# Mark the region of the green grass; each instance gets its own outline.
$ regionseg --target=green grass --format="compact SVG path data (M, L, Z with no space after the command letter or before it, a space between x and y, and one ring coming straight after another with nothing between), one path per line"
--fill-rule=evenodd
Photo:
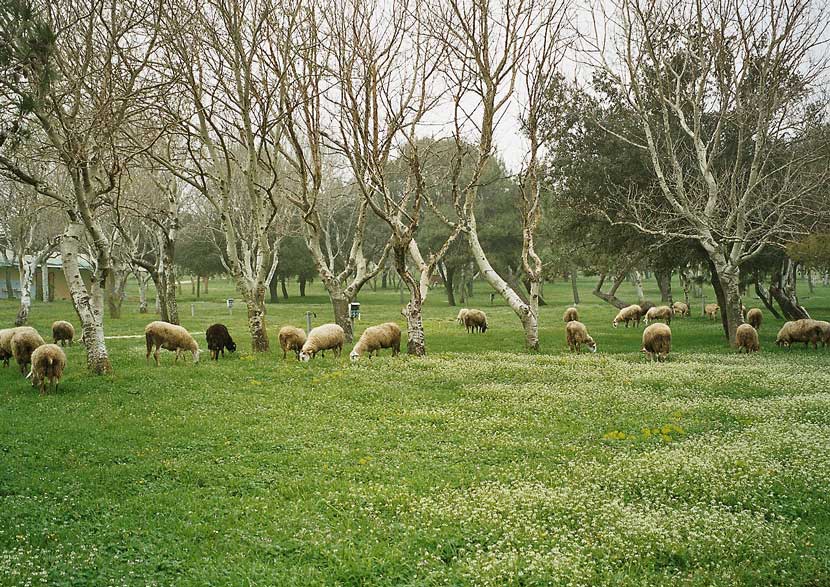
M611 329L613 309L589 295L591 280L582 281L581 317L599 344L598 354L567 354L561 315L570 298L567 284L545 285L549 305L542 310L542 354L526 354L516 318L501 304L490 307L487 287L478 283L473 306L487 310L492 329L483 335L465 335L438 288L432 291L424 317L429 355L423 359L382 357L355 364L328 355L304 365L277 355L276 329L287 322L302 326L306 309L317 312L316 325L330 318L330 309L320 289L268 308L273 351L252 357L242 307L229 316L222 300L233 295L227 283L214 282L191 316L189 290L181 299L182 324L198 335L214 320L227 323L241 351L216 363L174 365L171 353L164 353L160 369L145 364L142 338L110 339L113 376L87 376L81 346L68 347L69 366L58 394L40 398L13 368L0 372L0 585L800 585L818 587L830 584L830 352L777 349L773 343L778 326L767 313L760 355L739 357L726 346L720 326L698 316L673 322L674 350L667 364L648 364L639 353L641 329ZM400 317L397 291L362 294L364 326ZM150 317L138 314L131 296L121 320L107 322L107 335L139 334ZM54 318L75 318L68 303L34 304L30 322L45 334ZM802 300L818 318L830 315L830 290L821 287ZM1 302L0 325L10 324L17 309L13 302Z

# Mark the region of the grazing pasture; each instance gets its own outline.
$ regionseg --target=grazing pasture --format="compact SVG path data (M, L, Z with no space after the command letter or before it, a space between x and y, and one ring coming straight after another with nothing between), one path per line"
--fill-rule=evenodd
M229 283L211 283L211 296L196 302L186 290L179 304L183 323L205 352L204 328L218 321L227 325L239 349L214 362L173 361L174 353L162 351L160 368L146 362L143 329L156 315L138 315L135 300L127 299L123 319L105 322L107 336L142 336L108 339L114 374L95 378L84 371L83 345L66 346L68 362L58 393L40 397L13 365L0 371L0 585L595 585L634 586L789 585L820 587L830 582L830 349L778 349L773 343L780 323L765 311L760 354L739 355L727 346L721 326L703 317L701 300L693 300L690 317L672 320L673 348L666 363L648 363L639 351L643 328L611 328L617 310L589 295L592 280L584 279L579 314L598 346L597 353L568 353L562 314L570 302L570 284L546 284L541 323L542 354L525 354L520 324L507 306L489 304L489 290L477 283L476 297L465 305L487 311L488 332L467 334L437 287L425 305L426 358L381 356L349 363L350 342L337 360L330 352L307 363L282 358L276 331L286 323L304 327L304 311L316 311L315 326L330 320L331 312L319 287L309 287L309 296L267 306L271 353L252 355L242 307L229 316L223 299L232 295ZM355 330L394 319L403 327L397 291L372 292L367 288L361 297L363 318ZM69 303L34 304L29 322L45 335L58 318L78 323ZM817 319L830 317L830 287L805 293L801 300ZM1 302L0 328L11 324L17 309L13 302ZM761 306L751 295L746 307Z

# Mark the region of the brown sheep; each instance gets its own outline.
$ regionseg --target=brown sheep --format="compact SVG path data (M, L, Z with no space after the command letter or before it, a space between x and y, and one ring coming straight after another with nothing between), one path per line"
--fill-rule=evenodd
M822 339L822 328L815 320L809 319L802 319L800 320L786 322L779 331L776 340L776 345L788 348L794 343L803 342L806 349L812 342L814 349L817 348L818 344Z
M736 346L739 352L743 351L747 353L754 352L758 352L760 349L759 338L756 330L751 324L740 324L736 331Z
M477 332L485 333L488 327L486 314L483 311L475 309L469 309L464 317L464 324L467 332Z
M830 343L830 322L817 320L816 323L821 329L821 333L820 340L822 342L822 346L825 347Z
M19 331L24 330L37 334L37 332L34 328L26 326L21 327L16 327L0 330L0 358L3 362L4 367L9 367L9 362L13 355L11 345L11 340L14 334Z
M75 330L72 324L66 321L60 320L52 323L52 335L54 344L58 344L60 342L61 346L65 346L67 341L71 347L75 334Z
M719 305L715 303L709 303L711 304L706 304L704 308L704 312L705 316L711 320L715 320L720 309Z
M752 308L747 312L746 319L748 323L757 331L759 331L763 320L763 315L760 309Z
M685 302L678 301L673 303L672 308L675 316L684 317L689 316L690 312L689 307Z
M299 355L302 348L306 341L306 333L301 329L290 325L282 327L279 331L278 335L280 346L283 351L283 359L285 359L288 351L293 351L299 361Z
M643 344L640 352L645 353L648 359L652 361L656 359L659 362L666 359L671 350L671 342L672 336L670 326L660 323L655 323L647 326L643 333Z
M574 307L570 307L565 310L563 316L563 320L566 324L572 321L579 321L579 315L577 309Z
M380 349L388 348L392 348L392 356L398 355L400 351L401 333L400 327L395 322L390 322L367 328L363 333L350 354L351 361L357 361L362 354L367 353L370 359L373 353L378 356Z
M644 322L646 325L650 322L657 320L663 320L666 324L670 324L673 316L673 311L671 307L667 306L656 306L649 309L646 313Z
M569 321L566 326L566 340L571 352L581 352L581 345L585 344L591 352L596 352L597 346L592 337L588 334L587 329L584 324L578 321Z
M639 305L633 304L635 305L630 305L620 310L612 322L613 327L616 328L620 322L624 322L627 329L630 322L633 322L635 326L639 326L639 324L643 314L642 309Z
M156 366L159 366L159 348L175 351L176 355L175 362L177 362L182 351L190 351L192 355L194 364L198 364L200 352L197 343L186 329L180 326L161 321L153 321L145 327L146 355L147 362L154 347L156 348L153 354Z
M38 387L41 395L45 394L48 385L51 385L56 393L66 365L66 356L63 350L55 344L43 344L33 351L31 358L31 371L27 377L31 377L33 386Z
M33 352L39 347L45 344L44 339L33 329L20 328L11 336L11 348L12 354L20 368L21 374L25 375L31 363L31 357Z

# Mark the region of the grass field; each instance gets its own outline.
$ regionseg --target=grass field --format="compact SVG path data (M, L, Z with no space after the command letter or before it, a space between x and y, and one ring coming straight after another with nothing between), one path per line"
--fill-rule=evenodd
M241 351L216 363L174 364L171 352L163 354L160 369L145 364L143 338L110 339L113 376L88 377L80 345L68 349L69 366L58 394L40 398L13 367L0 372L0 585L516 585L700 586L771 585L828 586L830 578L830 351L782 350L773 345L778 326L766 312L758 356L736 355L724 342L721 326L702 319L697 301L692 318L673 322L674 350L667 364L648 364L639 352L641 329L611 329L614 309L591 296L588 278L582 282L581 317L600 346L597 354L568 355L561 316L571 294L568 284L546 284L540 355L525 354L518 322L506 306L490 306L488 289L479 283L474 305L488 312L491 328L485 335L468 335L452 321L458 309L448 307L440 289L433 290L424 316L429 356L419 359L382 357L353 364L329 355L304 364L277 356L276 329L287 322L302 326L306 309L317 313L315 324L330 320L331 310L316 283L306 298L268 306L272 352L252 357L242 307L229 317L223 299L233 295L227 283L212 282L210 295L196 302L186 289L180 304L183 325L197 334L216 321L227 323ZM400 317L397 291L366 292L358 328ZM34 304L30 323L45 334L55 318L77 319L68 303ZM107 335L139 334L150 317L138 314L131 296L121 320L107 322ZM816 317L830 317L830 287L801 298ZM0 302L0 327L12 323L15 302ZM626 285L621 297L634 298Z

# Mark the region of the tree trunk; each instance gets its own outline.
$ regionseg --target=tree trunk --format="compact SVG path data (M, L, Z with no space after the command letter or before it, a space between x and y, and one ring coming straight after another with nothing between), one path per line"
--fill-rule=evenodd
M305 297L306 295L306 285L307 281L305 277L301 276L299 278L299 296L301 297Z
M206 275L204 276L203 277L203 290L205 295L209 295L209 282L210 276Z
M280 282L281 290L283 298L287 300L289 296L287 288L286 278L283 276L280 277Z
M195 295L198 300L201 296L201 277L196 275L195 280ZM193 277L191 277L191 281L193 284Z
M167 312L167 321L176 325L180 324L177 302L177 276L175 270L174 260L175 256L175 243L170 240L166 240L163 252L163 268L162 280L166 286L165 297ZM181 286L179 282L179 288L178 293L181 293Z
M120 319L122 314L122 307L125 296L125 291L128 275L125 269L121 268L117 269L113 268L107 281L105 295L108 313L110 319Z
M616 292L624 281L626 275L624 271L616 277L612 286L608 293L602 292L602 287L604 283L606 276L604 273L600 275L600 278L592 293L596 296L615 307L621 310L629 305L631 305L615 296Z
M635 290L635 292L638 302L638 304L642 304L645 300L642 284L642 275L639 270L635 270L632 275L632 279Z
M538 329L538 315L532 316L533 311L529 303L525 302L518 294L493 268L489 262L479 240L474 221L466 234L472 256L480 272L484 278L508 304L520 320L524 328L526 344L531 349L538 348L538 331L534 331L534 326Z
M139 292L139 314L145 314L148 312L147 293L147 289L148 277L144 277L137 273L136 276L138 282Z
M456 306L454 291L454 278L456 269L455 267L445 266L443 271L441 267L439 267L439 271L441 271L448 303L449 306L454 307Z
M781 319L781 316L775 308L773 302L773 298L761 283L760 279L756 274L755 281L755 289L756 293L764 305L776 319Z
M710 267L712 284L720 307L723 328L730 345L734 347L736 343L736 333L737 327L744 323L743 316L741 310L742 302L740 294L740 275L738 269L729 265L719 252L710 253Z
M679 276L684 293L684 300L687 307L691 308L690 299L690 292L692 285L691 281L685 269L679 272Z
M526 345L529 350L536 351L540 351L540 346L538 332L539 307L541 298L539 281L535 279L529 279L529 291L530 295L529 302L529 310L522 320L523 328L525 333Z
M247 311L248 325L252 340L252 352L268 352L270 347L265 317L265 287L263 283L258 283L251 285L247 284L244 277L240 276L236 278L237 284L237 289L243 296Z
M830 286L830 271L825 271L822 278L822 283L823 287L827 287Z
M100 279L106 280L106 276L93 275L90 289L88 290L82 278L78 258L81 247L81 241L85 234L85 225L71 220L61 240L61 254L63 269L75 309L81 323L83 335L82 339L87 353L87 366L94 374L106 374L112 371L104 337L103 321L104 313L104 295Z
M5 281L7 297L8 300L14 299L14 291L11 279L11 273L8 267L5 271Z
M268 285L269 293L269 299L270 303L275 304L279 303L277 276L273 276Z
M49 273L47 260L44 260L41 264L41 271L42 293L43 296L42 299L46 304L52 301L51 297L52 293L49 281Z
M573 267L570 272L570 277L572 293L573 303L576 307L580 302L578 287L577 282L577 270Z
M385 289L384 290L388 288L388 269L387 271L386 269L382 271L381 276L381 289Z
M813 274L811 269L810 271L808 268L806 276L808 285L808 290L810 294L813 294L814 292Z
M772 296L778 303L786 319L791 320L810 318L810 316L806 309L799 303L797 295L797 264L792 262L789 258L785 257L782 263L781 269L774 273L772 282L770 286L769 291Z
M341 326L344 331L346 339L350 343L353 339L353 328L349 313L349 306L350 300L341 293L339 294L330 294L330 298L333 310L335 323Z
M661 302L671 305L673 301L672 296L672 270L656 270L654 273L661 295Z
M19 263L20 285L20 300L18 312L14 324L17 326L23 326L27 323L32 301L31 294L31 290L35 275L35 269L33 259L27 262L20 258Z
M201 284L197 284L198 278L197 276L194 280L194 275L190 275L191 279L190 278L191 286L191 295L196 295L198 298L197 287Z
M406 264L406 259L409 249L409 243L403 243L396 241L393 250L395 266L401 284L405 284L409 292L409 301L402 312L407 321L407 353L416 356L424 356L426 352L425 334L423 329L422 310L424 295L419 283L408 270Z

